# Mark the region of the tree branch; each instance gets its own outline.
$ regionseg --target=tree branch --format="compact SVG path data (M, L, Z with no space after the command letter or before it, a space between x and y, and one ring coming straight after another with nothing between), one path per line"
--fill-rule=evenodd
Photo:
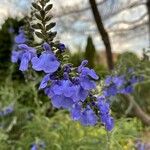
M132 109L134 113L143 123L144 124L150 126L150 115L146 114L141 108L138 104L134 99L133 96L129 95L123 95L126 100L130 103L132 103Z
M125 24L129 25L134 24L144 19L147 15L147 13L144 14L139 18L135 20L131 21L123 20L117 21L109 25L108 28L111 28L117 24L117 25L120 24Z
M101 36L106 49L107 62L108 66L109 69L112 70L114 66L111 47L109 36L107 32L104 27L101 16L99 12L97 7L96 2L95 0L89 0L90 6L91 4L91 9L93 13L94 18L99 32Z

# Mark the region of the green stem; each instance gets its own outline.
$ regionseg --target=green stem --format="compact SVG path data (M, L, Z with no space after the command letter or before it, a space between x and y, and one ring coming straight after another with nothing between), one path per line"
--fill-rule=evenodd
M107 148L105 149L110 150L110 135L108 131L106 131L107 133L106 137L107 143Z

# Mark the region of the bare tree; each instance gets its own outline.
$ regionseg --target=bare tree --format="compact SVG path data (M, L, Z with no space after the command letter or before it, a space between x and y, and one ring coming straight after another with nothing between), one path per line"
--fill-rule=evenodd
M105 29L104 25L103 24L101 16L98 10L97 5L95 0L89 0L90 6L91 4L91 9L93 13L94 18L99 32L101 36L106 49L107 62L108 66L109 69L112 70L114 66L112 53L110 41L109 36L106 30Z
M147 0L146 6L147 6L148 13L149 19L149 25L148 23L149 27L149 47L150 45L150 0Z

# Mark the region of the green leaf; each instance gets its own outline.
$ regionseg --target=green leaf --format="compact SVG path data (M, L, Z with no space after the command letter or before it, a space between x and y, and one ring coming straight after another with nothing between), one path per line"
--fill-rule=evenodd
M37 29L43 29L43 26L39 23L32 25L32 28Z
M36 12L35 16L37 19L42 20L42 17L38 14Z
M40 12L42 18L45 18L45 12L46 11L42 10Z
M54 4L50 4L46 6L44 10L46 11L50 11L52 9L53 5Z
M46 29L47 31L54 27L56 24L57 23L53 22L49 24L46 26Z
M47 16L46 16L44 20L46 22L50 21L51 20L53 16L51 15Z
M54 40L52 39L56 36L57 32L50 32L49 35L50 40Z
M45 1L43 0L41 0L40 3L43 7L45 5Z
M32 3L32 6L36 9L40 11L41 10L41 6L40 6L37 4L36 3Z
M43 37L42 33L36 31L35 33L37 37L43 39Z
M50 2L50 0L45 0L46 3Z

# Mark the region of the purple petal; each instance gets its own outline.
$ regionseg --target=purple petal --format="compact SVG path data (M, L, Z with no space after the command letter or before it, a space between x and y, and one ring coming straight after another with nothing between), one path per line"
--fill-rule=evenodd
M52 51L51 46L47 43L46 42L43 44L43 48L44 50L49 52L52 53Z
M39 89L44 89L47 85L47 84L50 79L50 74L46 74L48 75L45 75L41 82Z
M89 125L94 126L97 122L97 117L95 113L94 113L92 109L85 109L84 113L83 111L80 119L81 123L82 124L86 126Z
M53 106L57 108L62 108L60 107L67 109L71 108L74 103L72 99L71 98L67 98L67 97L60 95L62 96L55 95L57 96L54 96L51 98Z
M28 68L29 62L31 58L31 54L29 52L25 52L27 53L24 53L21 59L21 61L20 65L19 70L24 71L28 70Z
M15 37L15 43L20 44L27 42L26 41L26 39L24 33L21 33Z
M11 59L12 62L15 63L17 62L20 56L20 52L18 51L13 50L12 52Z
M52 73L56 71L57 71L58 68L60 64L57 60L55 56L50 54L51 53L44 53L38 58L39 57L34 57L32 60L33 69L35 69L37 71L42 71L42 70L46 73Z
M78 104L74 104L72 108L71 109L71 116L73 120L79 120L81 116L81 106Z
M83 89L88 90L95 89L96 87L96 83L88 78L86 77L80 77L80 79L81 85Z
M76 86L76 95L74 95L73 100L76 102L80 100L81 100L83 103L88 96L89 92L90 91L85 90L80 86Z

